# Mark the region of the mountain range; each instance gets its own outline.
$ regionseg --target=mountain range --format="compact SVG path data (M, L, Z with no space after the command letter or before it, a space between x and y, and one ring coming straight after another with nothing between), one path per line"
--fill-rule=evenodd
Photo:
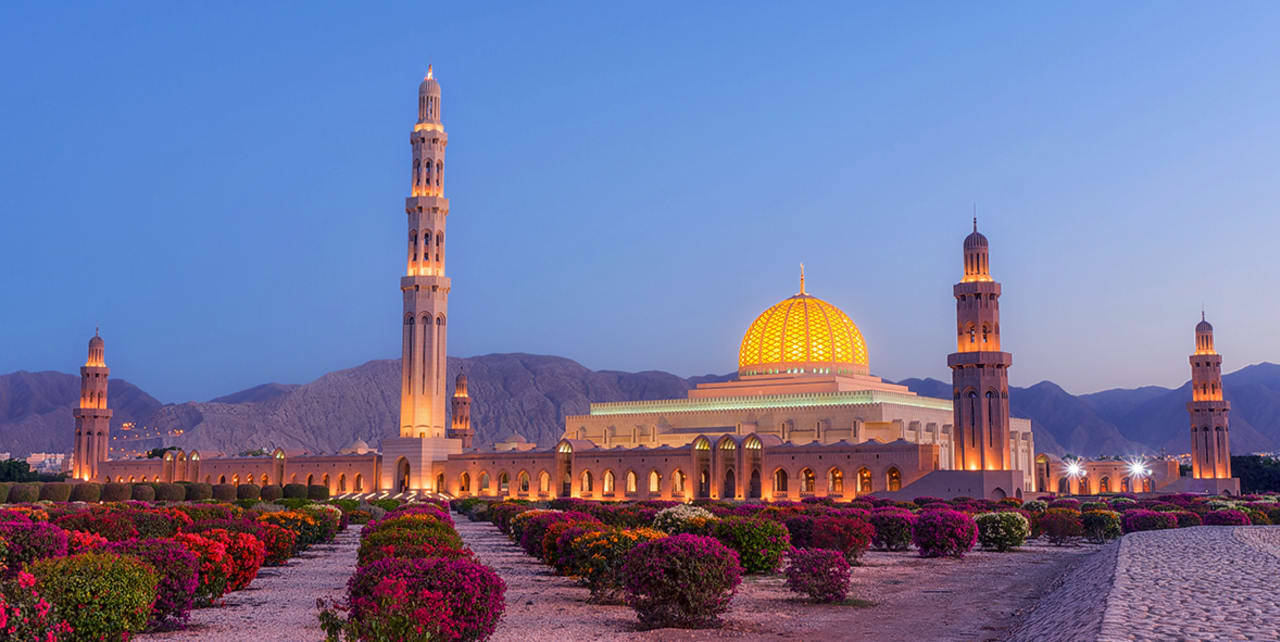
M319 453L334 452L358 438L376 446L383 437L397 434L399 361L375 360L299 385L268 383L207 401L164 404L122 378L112 378L109 389L113 434L126 422L158 431L163 436L139 441L140 446L174 445L187 449L233 454L262 447ZM698 383L729 380L733 374L686 378L663 372L593 371L567 358L516 353L448 359L449 383L461 369L468 377L476 445L482 447L516 434L545 447L561 437L565 415L585 413L591 402L645 400L679 397ZM1186 404L1190 397L1190 382L1176 389L1151 386L1074 395L1047 380L1025 388L1010 388L1012 414L1032 419L1037 451L1087 456L1189 451ZM64 373L21 371L0 376L0 448L20 457L31 452L69 452L74 422L71 411L79 397L79 376ZM1236 453L1280 450L1280 365L1262 362L1224 376L1225 398L1231 402L1231 448ZM932 379L909 379L899 382L921 395L949 398L951 384Z

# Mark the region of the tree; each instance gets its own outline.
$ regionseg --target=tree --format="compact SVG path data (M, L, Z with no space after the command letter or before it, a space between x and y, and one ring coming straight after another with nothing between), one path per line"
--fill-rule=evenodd
M171 446L167 447L160 447L154 448L147 452L146 458L150 459L157 458L162 458L167 451L179 450L179 448L175 446Z
M1241 480L1241 493L1280 492L1280 460L1270 457L1255 455L1231 456L1232 474Z
M23 460L8 459L10 460L0 462L0 482L30 482L38 480L39 475L31 470L29 464Z

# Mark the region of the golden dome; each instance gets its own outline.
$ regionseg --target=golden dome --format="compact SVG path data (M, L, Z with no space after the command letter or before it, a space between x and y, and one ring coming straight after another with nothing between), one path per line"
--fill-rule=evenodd
M868 358L864 337L850 318L837 307L803 291L803 280L801 292L774 305L758 316L748 329L742 341L739 356L739 376L775 374L868 374Z

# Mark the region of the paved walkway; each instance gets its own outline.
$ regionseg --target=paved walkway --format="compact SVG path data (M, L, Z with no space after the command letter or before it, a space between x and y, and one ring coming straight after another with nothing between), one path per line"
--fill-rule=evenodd
M1225 527L1206 526L1132 533L1103 549L1064 575L1060 583L1038 605L1009 639L1046 641L1061 640L1280 640L1280 607L1274 595L1280 572L1280 526Z
M188 626L185 630L137 636L141 640L183 640L220 642L265 641L318 642L326 637L318 626L316 600L321 597L327 601L340 598L345 594L346 583L355 569L355 554L359 541L359 526L352 526L339 534L333 544L314 546L302 555L292 559L284 566L263 568L248 588L228 594L219 606L193 610Z

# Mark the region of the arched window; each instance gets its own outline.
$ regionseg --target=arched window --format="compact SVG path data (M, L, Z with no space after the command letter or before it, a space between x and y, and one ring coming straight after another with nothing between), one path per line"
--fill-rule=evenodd
M633 493L637 492L637 481L635 471L628 471L625 480L625 492L629 493Z
M489 490L490 484L490 479L489 475L486 471L482 471L479 478L479 489L483 491Z
M459 478L459 492L470 492L470 477L468 472L462 472Z
M522 470L518 475L518 490L521 492L528 492L530 488L530 481L528 473Z
M539 491L542 493L548 493L550 490L550 476L545 470L539 473Z
M221 484L225 484L226 482L226 476L224 475L220 475L219 479L219 483Z
M238 474L234 474L232 478L232 484L235 485L239 485L240 483L240 479Z
M1069 487L1069 478L1064 477L1059 480L1058 487L1058 493L1064 495L1070 494Z
M649 493L660 493L661 476L657 471L652 471L649 476Z
M592 492L592 476L590 471L583 471L581 477L580 492Z
M613 493L615 489L615 481L614 474L611 470L607 470L604 475L602 492L608 494Z
M498 491L504 494L509 492L509 475L505 472L500 472L498 480Z
M672 487L673 493L683 494L685 490L685 475L681 470L677 469L672 476Z
M784 493L788 492L788 477L786 471L782 469L778 469L774 475L774 493Z
M989 327L984 323L982 330L982 342L987 343L989 339Z
M1102 476L1099 481L1099 493L1106 493L1110 492L1110 481L1108 476Z
M327 488L331 487L330 486L330 477L328 473L327 473L323 476L323 479L322 484Z
M969 329L969 341L971 344L976 343L976 327L970 324Z
M354 488L353 488L355 492L363 492L363 483L362 474L357 473L354 479Z
M436 166L436 179L435 183L437 187L441 186L441 182L443 165L442 161L437 161Z
M833 468L829 474L829 486L831 494L843 494L843 472L837 468Z
M801 485L800 492L811 493L815 492L816 481L816 477L812 470L806 467L800 471L801 481Z
M872 483L872 476L870 470L864 467L858 471L858 493L868 493L873 492Z
M891 492L901 490L901 472L895 467L891 467L887 472L887 490Z
M345 474L340 474L338 480L338 493L346 493L346 481Z

